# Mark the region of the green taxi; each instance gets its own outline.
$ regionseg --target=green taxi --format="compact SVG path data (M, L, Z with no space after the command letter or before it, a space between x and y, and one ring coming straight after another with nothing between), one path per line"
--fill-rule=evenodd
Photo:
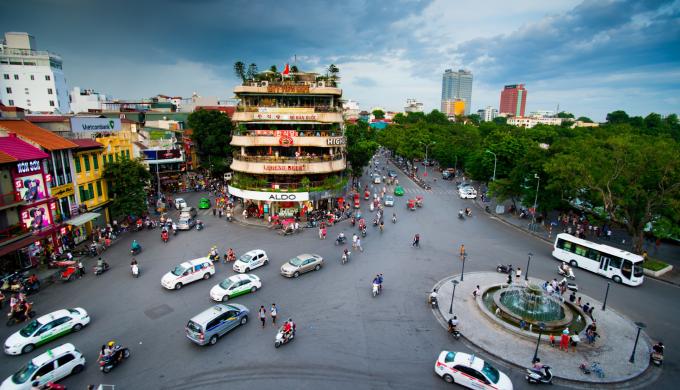
M201 209L208 209L211 207L211 203L209 199L207 198L201 198L199 202L198 208Z
M402 196L404 195L404 191L403 187L402 187L398 185L398 186L395 187L394 191L394 195L397 196Z

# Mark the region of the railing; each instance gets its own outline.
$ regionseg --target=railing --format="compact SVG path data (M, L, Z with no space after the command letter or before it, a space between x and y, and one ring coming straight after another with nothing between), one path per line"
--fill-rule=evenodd
M19 192L10 192L12 193L0 194L0 206L6 206L22 202Z
M247 130L242 130L236 129L231 133L236 136L242 136L263 137L261 136L273 137L277 131L293 131L297 133L296 136L303 137L338 137L343 135L341 130L337 129L333 130L308 130L286 129L279 129L275 130L271 129Z
M344 159L344 154L327 155L317 156L283 157L285 156L255 156L243 155L238 152L234 152L233 155L234 160L238 160L242 161L251 162L278 163L303 163L324 162L340 160Z
M27 56L47 56L56 58L61 59L59 55L45 51L41 51L28 49L10 48L0 48L0 55L4 54L4 55Z
M321 113L330 112L343 112L343 109L338 107L320 106L245 106L239 105L236 109L237 112L259 112L259 107L281 109L282 112L286 112L284 110L288 108L294 109L299 108L313 108L313 112Z
M244 190L263 191L271 191L276 192L280 191L287 192L303 191L308 192L317 192L342 189L349 179L334 179L331 183L327 180L321 181L311 181L304 183L300 182L294 183L287 183L263 181L258 181L251 179L240 179L235 176L230 185L236 188Z
M30 231L22 222L17 224L13 225L1 230L0 231L0 242L5 241L11 238L22 235L30 233Z

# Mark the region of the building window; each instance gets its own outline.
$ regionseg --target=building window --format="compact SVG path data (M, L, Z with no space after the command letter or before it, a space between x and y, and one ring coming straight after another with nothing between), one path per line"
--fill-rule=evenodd
M9 101L8 99L8 103L10 106L14 106L14 101L10 99Z
M83 186L79 186L79 190L81 201L84 202L88 200L88 195Z
M50 100L49 103L50 106L53 107L55 106L55 102L52 100Z
M93 166L94 170L98 170L99 168L98 158L97 154L93 154L92 157L93 162Z
M130 159L130 152L129 150L125 150L125 153L127 157L127 159Z
M9 80L10 79L10 75L8 74L4 74L4 78L5 80Z
M89 199L93 199L95 197L94 194L94 190L93 185L92 183L88 183L88 187Z
M35 80L35 76L34 75L30 75L30 80L34 81Z
M76 173L80 173L81 172L81 168L80 157L78 156L74 156L74 160L75 164Z
M97 195L98 197L102 197L103 193L102 191L102 187L101 180L96 182L97 191Z
M28 95L29 95L29 88L25 88L25 94Z
M6 87L6 92L7 94L11 94L12 92L12 91L11 87Z
M19 80L19 75L18 74L14 74L14 78L15 80Z
M45 75L45 79L46 81L50 81L51 79L52 78L48 75Z
M90 170L90 161L89 156L90 155L87 154L83 155L84 163L84 167L86 172L89 172Z
M53 90L52 88L48 88L47 91L47 93L51 95L52 93L53 95Z
M109 155L108 157L109 159L109 163L113 163L113 155Z

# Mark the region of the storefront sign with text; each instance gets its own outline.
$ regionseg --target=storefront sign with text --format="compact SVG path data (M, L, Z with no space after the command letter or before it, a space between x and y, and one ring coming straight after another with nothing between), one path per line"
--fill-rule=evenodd
M264 165L264 170L267 171L276 171L297 172L302 172L306 170L306 166L303 164L299 165Z
M264 192L243 190L230 186L228 187L230 195L249 200L273 201L276 202L297 202L309 200L309 192Z

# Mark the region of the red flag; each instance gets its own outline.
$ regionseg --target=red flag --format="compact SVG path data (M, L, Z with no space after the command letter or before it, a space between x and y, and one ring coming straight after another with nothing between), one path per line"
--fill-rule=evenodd
M284 68L283 73L282 71L282 75L288 75L290 73L289 64L287 63Z

